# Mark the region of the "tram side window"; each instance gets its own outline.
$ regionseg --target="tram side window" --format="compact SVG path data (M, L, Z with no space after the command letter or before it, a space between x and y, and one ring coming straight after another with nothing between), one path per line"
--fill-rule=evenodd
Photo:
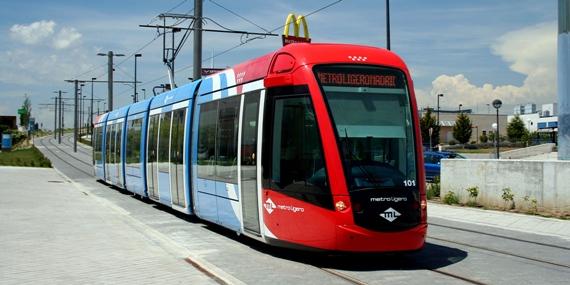
M237 96L219 101L218 125L217 129L216 154L216 175L219 180L230 183L237 184L237 154L238 132L239 109L240 101L240 97Z
M134 119L135 120L128 121L127 130L126 156L126 163L131 166L139 167L140 161L140 148L141 138L142 118Z
M110 160L111 156L110 154L111 146L112 125L107 125L106 130L105 152L105 162L108 164L112 162Z
M156 149L158 130L158 121L159 115L151 115L149 123L148 140L147 161L150 163L155 163L156 161L157 156Z
M200 105L200 111L198 137L198 177L230 183L237 184L237 150L239 111L240 101L241 97L237 96L221 100Z
M115 159L115 163L120 163L122 160L121 151L122 153L122 135L123 123L119 123L117 124L116 125L116 131L115 150L116 154Z
M168 112L166 113L160 114L160 127L158 144L158 166L159 172L168 173L169 171L169 156L170 138L171 118L172 112Z
M301 96L281 96L270 98L266 112L266 126L264 132L271 137L263 142L263 167L264 187L270 188L299 199L328 208L332 208L332 198L328 184L324 157L315 115L309 95Z
M92 139L91 138L92 150L92 161L94 165L96 160L97 146L97 134L98 130L97 128L93 128Z
M198 152L197 156L198 164L197 171L198 177L206 179L215 179L215 156L216 132L218 112L218 101L214 102L208 103L200 105L199 127L198 132Z
M93 142L94 144L93 148L94 152L94 160L97 161L101 161L102 140L102 127L96 127L94 130L94 138Z

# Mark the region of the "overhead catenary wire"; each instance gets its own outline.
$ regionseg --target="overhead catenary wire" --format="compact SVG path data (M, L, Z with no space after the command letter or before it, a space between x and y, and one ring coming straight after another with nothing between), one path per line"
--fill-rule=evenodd
M234 15L247 22L255 26L268 33L271 33L266 29L264 28L250 20L240 15L226 7L220 4L213 0L210 0L208 1L219 7Z
M238 44L204 59L202 61L203 63L232 51L254 40L259 39L263 39L267 37L261 36L257 36L243 41ZM315 14L320 12L337 4L345 0L336 0L307 14L303 17L308 17ZM168 77L168 76L164 75L147 81L140 86L147 86L150 84L158 81ZM286 26L283 24L269 31L271 33L281 29ZM178 70L178 72L184 71L193 67L193 65L188 65Z
M107 64L108 63L105 63L97 65L92 65L91 68L86 71L75 76L72 78L80 78L85 75L91 73L100 68L104 68ZM158 38L158 34L155 38L136 51L131 54L126 58L117 64L121 64L132 57L134 54L138 53L144 49ZM183 0L173 7L169 9L166 13L170 12L181 6L183 4L189 0ZM157 20L159 16L154 16L149 23L150 24ZM97 78L104 76L108 73L106 72L96 77ZM188 14L189 13L194 10L192 8Z
M182 1L167 11L166 13L168 13L174 10L179 7L183 4L189 0L184 0ZM154 17L149 21L148 25L149 25L155 22L155 21L160 17L156 16Z

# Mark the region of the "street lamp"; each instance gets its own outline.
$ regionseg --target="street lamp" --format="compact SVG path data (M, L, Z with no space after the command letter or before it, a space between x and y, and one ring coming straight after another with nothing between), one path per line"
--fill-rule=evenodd
M108 58L108 106L109 110L113 110L113 70L114 72L113 65L113 57L116 56L124 56L124 54L114 54L113 51L108 51L108 53L107 54L103 53L99 53L96 55L101 56L107 56Z
M89 135L93 136L92 135L92 131L93 131L92 127L93 117L93 98L94 94L93 89L94 80L96 80L97 79L93 77L92 79L91 77L91 98L90 102L91 108L90 107L89 125Z
M137 101L137 59L138 57L142 57L142 54L135 54L134 57L134 64L135 62L134 71L134 90L133 99L133 103L136 103Z
M492 103L493 106L496 110L496 143L497 159L501 158L500 157L499 150L499 109L502 105L502 101L498 99L495 99Z
M440 97L442 97L445 95L443 94L438 94L437 97L437 124L439 127L440 123L440 115L439 117L440 109L440 104L439 106Z
M146 99L146 89L144 88L140 89L143 91L143 98Z
M82 97L83 99L83 94L82 89L84 85L86 84L82 83L80 85L80 91L78 95L79 97L79 133L81 137L82 132L83 118L83 102L84 104Z
M464 105L460 104L459 103L458 109L459 107L459 113L461 113L461 107Z
M85 128L85 121L86 117L85 106L85 101L87 97L87 95L84 95L82 96L83 100L82 98L83 103L81 111L83 114L83 121L82 119L83 128Z

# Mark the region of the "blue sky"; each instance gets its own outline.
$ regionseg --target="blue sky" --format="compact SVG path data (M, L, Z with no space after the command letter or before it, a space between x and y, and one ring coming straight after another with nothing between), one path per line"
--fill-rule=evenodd
M504 113L511 113L513 104L532 102L540 104L556 101L556 0L535 1L506 0L498 1L451 1L391 0L392 50L404 58L411 70L420 107L434 106L437 92L446 94L440 104L445 108L456 108L458 104L486 113L486 104L497 97L505 102ZM26 94L32 99L34 116L47 127L53 127L53 113L37 104L52 102L52 91L60 89L72 93L72 85L64 82L65 79L106 78L106 58L95 55L110 50L130 55L156 37L156 30L137 27L152 22L154 16L176 7L171 13L187 13L193 8L193 1L172 0L152 1L4 1L0 15L0 115L15 115ZM342 42L385 47L385 6L382 0L345 0L307 18L313 42ZM269 30L282 26L288 12L306 14L335 1L331 0L301 1L255 1L204 0L204 16L232 29L262 32L259 28L214 5L218 3ZM149 95L153 86L165 82L166 69L162 64L162 40L156 40L141 51L143 57L139 59L139 79ZM254 41L214 59L217 67L231 66L242 61L267 53L280 47L280 38L269 38ZM240 43L240 36L210 33L204 35L204 59ZM183 48L176 61L178 85L186 83L192 72L192 43L191 38ZM131 57L116 67L115 78L119 80L132 80L134 63ZM127 104L131 101L132 87L116 84L115 89L115 107ZM95 84L95 97L105 98L106 85ZM206 28L217 28L212 21L207 21ZM66 125L71 127L72 121L67 120Z

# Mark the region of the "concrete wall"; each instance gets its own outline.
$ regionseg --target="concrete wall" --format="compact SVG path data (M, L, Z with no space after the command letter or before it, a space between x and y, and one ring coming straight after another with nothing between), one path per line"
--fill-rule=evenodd
M536 199L538 208L543 210L570 213L570 161L538 161L516 160L501 160L487 159L481 160L459 159L443 159L441 166L441 197L445 196L448 191L453 191L459 198L462 203L467 202L469 195L466 189L475 186L479 188L478 203L485 206L504 207L505 203L501 197L504 188L509 187L514 194L515 206L520 209L527 209L532 205L522 199L527 195L531 199Z
M505 151L500 153L500 157L503 159L517 159L544 154L552 152L555 146L553 142L524 148L522 148L509 151ZM490 154L488 158L495 158L496 152Z

